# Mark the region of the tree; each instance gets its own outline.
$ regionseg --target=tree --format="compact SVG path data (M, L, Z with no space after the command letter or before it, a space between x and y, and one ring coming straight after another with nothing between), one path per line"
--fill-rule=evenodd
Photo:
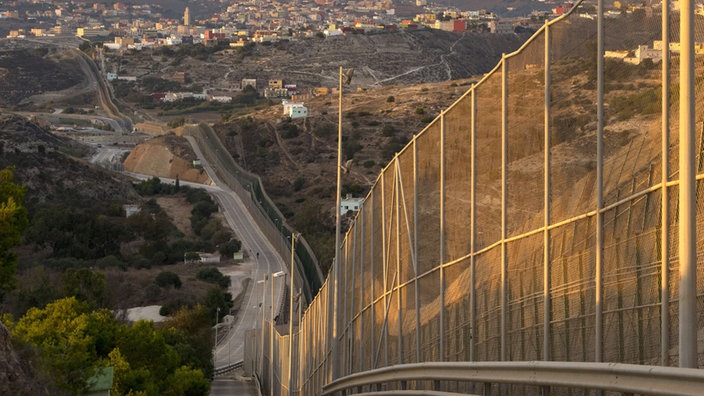
M102 305L105 296L106 284L106 278L104 274L92 271L88 269L83 268L81 269L69 269L62 274L63 287L64 293L68 296L75 296L78 300L91 303L98 306Z
M157 275L155 279L155 283L162 288L167 286L172 285L177 289L181 287L182 283L178 275L170 271L162 271Z
M113 341L118 325L112 313L108 310L90 311L89 306L73 297L68 297L49 304L43 309L32 308L11 328L13 336L23 342L33 345L38 348L42 367L53 379L58 386L74 394L81 394L85 389L87 380L99 365L99 359L106 357L113 348Z
M210 388L209 383L204 374L201 370L195 370L187 366L183 366L176 369L170 382L171 384L171 390L175 395L192 396L208 395Z
M22 234L29 224L26 210L23 206L23 200L25 188L14 183L12 169L6 168L0 171L0 300L4 295L4 293L10 290L14 287L13 277L16 270L17 260L17 254L9 250L20 243Z

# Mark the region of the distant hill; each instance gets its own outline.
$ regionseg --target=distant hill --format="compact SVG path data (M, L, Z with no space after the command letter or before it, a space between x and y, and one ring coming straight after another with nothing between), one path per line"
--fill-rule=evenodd
M25 196L26 206L31 207L47 203L52 204L72 202L77 206L85 205L104 204L136 200L137 196L129 182L118 174L106 170L77 158L88 153L88 148L68 139L55 136L29 120L21 116L0 113L0 168L14 166L15 181L27 187L29 193Z
M83 75L75 62L64 59L58 54L47 48L38 48L34 49L6 49L0 50L0 107L7 107L20 105L22 101L34 95L50 91L57 91L65 89L80 83L84 79Z

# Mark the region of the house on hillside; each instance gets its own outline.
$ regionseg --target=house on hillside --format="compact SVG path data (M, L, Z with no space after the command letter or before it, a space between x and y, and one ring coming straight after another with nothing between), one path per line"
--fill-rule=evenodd
M354 198L348 193L345 198L341 199L340 208L340 215L344 215L351 211L353 212L357 212L359 211L364 200L363 198Z
M284 115L288 116L292 119L300 118L304 118L308 116L308 110L305 106L303 102L290 102L285 100L282 102L283 106L283 111Z

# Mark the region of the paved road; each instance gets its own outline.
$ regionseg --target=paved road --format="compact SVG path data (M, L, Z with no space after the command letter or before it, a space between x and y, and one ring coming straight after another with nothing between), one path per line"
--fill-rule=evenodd
M252 381L248 381L225 378L219 378L212 381L210 396L241 395L258 396L259 394L255 386Z
M214 367L220 367L243 360L244 356L244 337L247 330L261 327L261 316L260 309L263 299L267 317L270 315L271 300L270 282L266 284L256 282L262 279L266 273L275 273L286 269L281 258L260 230L239 197L218 179L210 164L206 161L193 137L187 136L204 169L221 191L212 191L219 203L225 218L228 223L240 240L254 262L251 286L247 289L238 318L226 338L217 345L214 352ZM279 309L284 287L284 277L274 279L274 310Z

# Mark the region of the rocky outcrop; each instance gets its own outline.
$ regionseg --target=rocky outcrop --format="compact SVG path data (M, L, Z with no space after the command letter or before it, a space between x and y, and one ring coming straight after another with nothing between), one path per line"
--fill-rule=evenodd
M42 382L37 379L30 364L22 359L13 348L10 333L4 324L0 323L0 395L42 395L49 394Z

